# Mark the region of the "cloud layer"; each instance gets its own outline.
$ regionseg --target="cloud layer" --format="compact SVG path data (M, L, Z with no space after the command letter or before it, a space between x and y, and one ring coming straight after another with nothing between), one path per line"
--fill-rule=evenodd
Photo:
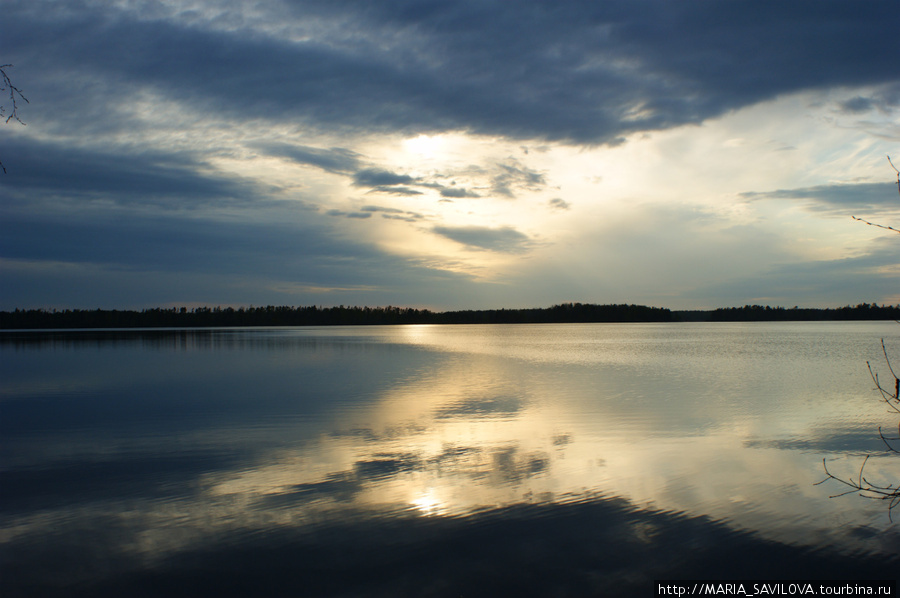
M668 262L675 255L716 255L715 271L724 271L723 230L751 230L747 238L773 238L781 249L756 266L754 284L790 263L839 262L882 251L859 233L833 233L834 248L804 249L797 239L826 239L830 219L852 215L894 221L896 192L874 165L900 138L894 2L776 1L481 2L316 0L257 3L185 0L154 4L86 1L65 4L20 0L4 4L3 63L32 103L19 107L26 126L7 124L1 158L9 171L0 182L0 224L5 271L12 281L0 296L3 307L66 304L66 292L50 293L59 263L94 273L113 287L123 271L231 277L207 292L169 293L171 303L218 296L223 303L267 302L265 291L245 293L238 288L281 289L270 300L417 303L445 296L444 308L489 306L485 301L536 303L573 300L605 301L609 289L622 289L618 300L665 303L672 291L633 286L629 272L664 267L685 281L674 302L698 301L707 281L686 266ZM585 284L593 275L570 271L571 264L604 262L611 256L624 267L620 278ZM646 230L640 220L652 204L686 225L679 231ZM568 276L551 298L543 287L544 268ZM370 293L338 292L315 297L286 289L378 289ZM455 294L423 289L425 280L455 281ZM652 250L660 237L678 249L663 255ZM747 293L736 290L721 300L740 303ZM512 256L533 258L530 274ZM710 214L715 226L691 218L699 212ZM802 298L773 289L762 296ZM807 298L814 302L843 301L840 296ZM575 239L591 239L588 250L572 245ZM877 275L893 280L889 263ZM89 303L107 305L99 292ZM142 304L136 290L126 302Z
M48 77L36 91L58 84L85 95L100 105L118 103L124 89L149 88L160 96L222 112L235 118L300 119L310 126L373 131L437 131L458 129L481 134L609 144L630 133L699 122L735 109L799 90L896 82L893 35L894 6L889 2L796 1L680 2L676 4L654 0L601 2L578 3L382 2L376 6L355 1L274 3L258 17L233 5L229 23L203 22L203 5L193 21L111 9L105 4L85 3L67 11L43 10L41 2L16 2L5 9L7 43L16 56ZM858 97L847 105L858 110L874 100ZM66 94L59 88L58 101L66 102Z

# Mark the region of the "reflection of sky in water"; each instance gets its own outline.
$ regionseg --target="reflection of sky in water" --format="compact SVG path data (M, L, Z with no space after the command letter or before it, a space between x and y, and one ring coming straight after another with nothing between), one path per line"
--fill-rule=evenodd
M896 346L900 334L888 324L819 324L470 326L230 331L120 336L113 341L56 339L40 343L5 341L2 345L0 533L5 559L25 580L63 556L79 566L55 571L58 579L109 577L111 571L150 571L178 555L229 554L235 543L256 546L258 555L290 537L294 550L329 530L326 550L342 550L364 530L384 526L392 535L377 550L432 548L431 538L479 535L462 522L482 522L516 538L525 522L550 519L566 530L528 540L545 544L582 542L580 526L559 518L602 519L607 543L594 557L608 561L617 554L615 534L626 534L636 559L675 564L678 548L664 548L662 539L687 526L694 544L728 541L755 552L775 546L847 555L897 555L898 533L887 522L886 504L853 498L827 499L838 489L818 486L823 455L849 476L865 454L880 451L877 426L891 421L872 390L864 362L877 356L880 336ZM897 458L872 457L869 471L900 480ZM609 568L604 578L642 569L633 563ZM700 560L718 558L697 548Z

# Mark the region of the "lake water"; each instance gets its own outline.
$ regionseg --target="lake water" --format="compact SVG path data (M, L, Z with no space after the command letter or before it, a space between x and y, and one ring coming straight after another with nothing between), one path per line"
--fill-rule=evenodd
M0 583L3 596L541 596L652 595L654 578L895 579L900 568L900 523L890 524L886 503L857 497L828 498L843 488L823 480L823 457L832 471L849 478L867 456L872 481L900 481L900 457L886 455L877 428L896 431L897 421L874 390L865 361L886 372L879 339L900 359L900 325L891 322L837 323L764 323L401 326L1 334L0 339Z

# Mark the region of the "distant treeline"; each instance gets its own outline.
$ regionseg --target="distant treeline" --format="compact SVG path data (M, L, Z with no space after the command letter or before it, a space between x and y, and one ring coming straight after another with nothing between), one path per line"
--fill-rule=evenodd
M413 324L547 323L584 322L619 322L672 321L672 312L667 309L634 305L599 305L568 303L546 308L483 310L436 312L425 309L393 307L364 307L276 306L237 308L228 307L158 308L140 310L17 310L10 312L0 312L0 329L202 327L370 325Z
M158 328L272 326L387 325L394 324L479 324L716 321L883 320L900 319L900 306L881 306L865 303L833 309L782 308L757 305L701 311L673 311L663 308L621 304L607 305L565 303L547 308L479 310L436 312L424 309L394 307L304 306L229 307L157 308L139 310L114 310L44 309L0 311L0 329L141 328Z
M743 307L719 308L709 313L709 321L804 321L827 320L900 320L900 305L895 306L861 303L855 306L848 306L832 309L790 308L753 305L747 305Z
M673 321L733 322L738 321L826 321L857 320L900 320L900 305L894 306L862 303L857 305L823 309L795 307L791 308L751 305L740 307L721 308L711 310L673 311Z

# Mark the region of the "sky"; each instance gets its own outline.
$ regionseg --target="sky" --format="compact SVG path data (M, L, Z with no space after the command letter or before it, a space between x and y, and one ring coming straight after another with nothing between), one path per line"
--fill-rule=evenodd
M900 195L888 155L900 166L900 51L895 1L765 0L458 1L360 0L234 1L174 0L5 0L0 21L0 63L29 102L17 98L17 116L0 129L0 296L0 308L141 308L161 306L394 305L438 310L541 307L566 302L644 304L678 310L746 305L834 307L865 302L900 304L900 235L854 220L852 216L888 226L900 224ZM6 89L4 120L13 109Z

